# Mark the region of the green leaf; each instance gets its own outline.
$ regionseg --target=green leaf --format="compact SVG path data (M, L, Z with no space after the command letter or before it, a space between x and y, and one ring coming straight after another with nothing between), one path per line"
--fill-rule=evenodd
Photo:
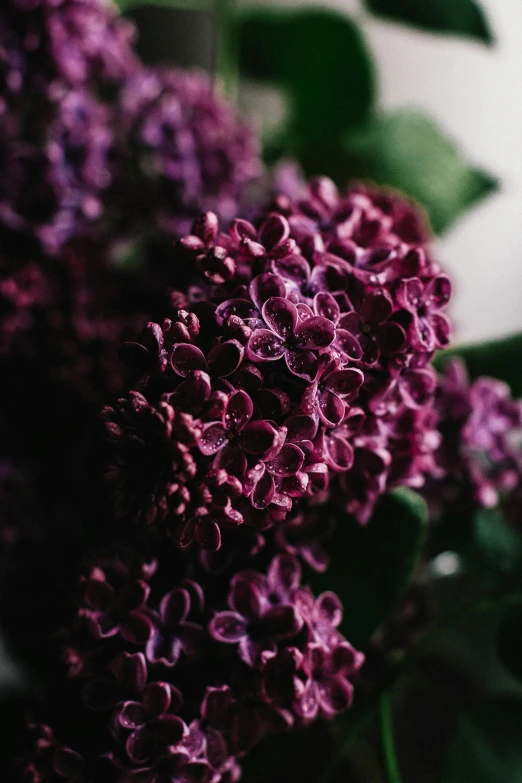
M522 701L514 698L489 699L472 713L463 713L449 750L443 783L511 783L522 783L521 743L522 729Z
M346 153L350 160L352 176L371 180L380 185L391 186L416 199L427 211L433 228L437 233L446 230L465 210L496 189L496 180L484 172L469 165L452 142L429 117L412 110L401 110L394 113L380 116L372 120L363 128L346 138Z
M435 365L439 369L443 368L445 362L452 358L461 357L466 363L470 377L474 379L481 376L488 376L500 379L509 384L514 396L522 396L522 332L502 339L476 345L464 346L459 346L443 352L436 357Z
M467 553L469 561L483 570L485 583L490 581L494 584L500 584L509 580L507 586L513 587L513 576L518 582L518 575L522 573L522 538L518 532L505 522L501 512L497 509L481 509L475 513L473 520L473 539Z
M428 31L469 37L490 44L494 41L485 17L480 5L474 0L365 0L368 9L376 14L392 20L409 24Z
M374 98L374 74L371 59L360 30L348 17L331 11L312 10L295 12L279 12L257 11L244 13L239 19L240 51L240 66L243 74L249 78L278 85L286 91L290 105L290 125L288 130L294 144L317 140L323 141L334 138L351 127L363 124L370 114Z
M504 665L513 676L522 682L522 600L506 609L502 618L499 624L497 638L497 652L500 659Z
M399 599L410 581L417 563L427 524L427 511L425 503L419 495L408 489L398 489L383 497L379 503L372 518L366 526L359 525L352 517L345 515L338 517L336 532L329 543L331 565L327 574L316 577L314 590L334 590L340 597L344 606L344 616L341 630L353 645L363 647Z

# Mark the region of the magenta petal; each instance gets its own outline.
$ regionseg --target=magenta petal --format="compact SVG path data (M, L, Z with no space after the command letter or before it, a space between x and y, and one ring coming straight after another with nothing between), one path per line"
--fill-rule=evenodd
M195 530L195 538L200 547L205 550L214 552L219 550L221 545L221 534L220 529L217 523L206 515L199 520Z
M146 725L135 730L128 738L126 744L126 750L131 760L135 763L144 762L150 758L154 752L155 740L153 731Z
M430 322L439 348L445 348L449 344L451 336L451 326L448 318L441 313L435 313L430 316Z
M432 309L440 309L448 303L451 296L451 283L449 278L445 275L439 275L428 284L425 294L425 299L428 306Z
M215 467L222 469L233 476L240 478L243 476L247 468L247 460L242 448L238 445L228 443L217 455L214 464Z
M350 682L341 677L334 677L329 680L319 685L319 699L321 708L326 717L331 717L348 709L351 704L353 696L353 687Z
M238 613L231 611L224 611L215 615L209 624L209 634L217 641L228 643L236 643L241 639L246 636L247 630L246 620Z
M267 507L271 502L275 493L275 484L273 478L266 470L256 484L251 497L252 506L257 509L261 510Z
M341 422L345 414L345 404L339 396L328 389L320 389L317 400L317 407L319 415L326 425L330 427L335 427Z
M78 753L66 748L56 749L53 758L53 769L59 775L72 780L80 779L85 767L85 763L82 757Z
M401 395L406 405L411 408L418 408L424 406L432 397L435 391L436 385L436 377L433 371L426 369L424 370L413 370L403 372L400 379L400 389Z
M176 715L170 714L163 715L155 722L154 727L156 742L165 747L177 745L187 733L187 729L183 720Z
M122 590L119 597L118 602L120 609L127 610L137 609L143 605L149 595L150 589L149 585L140 580L127 584Z
M207 370L207 365L205 357L201 350L195 346L188 343L180 343L175 345L172 354L171 362L173 370L178 374L184 377L188 376L192 371L199 370Z
M352 446L343 438L333 436L325 438L325 443L327 451L328 462L334 470L343 471L349 470L352 466L354 461L354 452Z
M387 291L383 290L379 290L369 293L366 297L361 308L360 314L363 321L371 326L379 324L387 320L391 315L393 311L393 300Z
M314 310L316 315L324 317L333 322L334 324L338 322L340 315L340 306L331 294L327 292L318 292L314 298Z
M271 214L265 221L259 229L259 236L260 240L266 248L271 249L275 246L285 241L290 235L290 227L287 220L282 216L278 214Z
M242 430L239 435L239 441L242 447L247 453L257 455L263 454L273 447L277 436L277 432L267 421L257 420L247 424Z
M327 379L325 379L324 384L328 389L343 397L356 394L360 388L364 380L364 375L360 370L353 368L338 370L333 372L328 375Z
M227 434L224 426L218 422L211 422L204 425L201 435L198 441L198 445L201 452L206 456L212 455L218 452L224 445L227 441Z
M303 620L294 607L289 605L275 606L269 609L263 614L262 621L263 629L267 639L284 639L294 636L301 628L303 624Z
M141 696L143 704L147 712L148 716L156 716L161 715L169 709L170 703L171 686L164 682L154 682L147 685L142 692Z
M360 343L352 333L345 329L337 329L336 332L335 346L339 348L347 357L356 360L362 359L363 353Z
M254 318L258 316L256 308L248 299L236 298L225 301L216 308L215 315L217 323L221 326L230 316L234 315L245 321Z
M272 331L265 329L256 329L249 338L248 347L249 356L254 361L273 361L281 358L285 353L285 347L283 341Z
M304 350L298 350L294 351L287 351L285 355L285 361L289 370L295 375L310 381L314 378L317 370L317 359L312 351Z
M161 663L166 666L174 666L179 659L183 647L182 642L178 637L169 635L163 636L160 631L156 631L147 644L146 649L146 657L149 662L154 663Z
M388 321L380 326L377 333L378 341L378 346L383 354L390 354L404 349L406 344L406 335L404 330L400 325L390 321Z
M301 468L304 461L304 455L301 449L294 444L286 443L275 457L271 461L266 463L267 470L274 475L282 477L290 476L298 472Z
M262 312L265 322L270 329L282 339L284 340L293 335L295 329L298 321L296 307L289 300L282 297L271 297L263 306Z
M250 296L258 309L261 310L265 302L272 297L284 297L286 292L284 281L279 275L271 273L262 273L254 278L250 284L249 289Z
M120 634L125 640L138 645L146 645L152 636L154 631L154 627L150 618L141 612L131 612L126 618L120 629Z
M226 377L234 372L240 365L244 355L244 347L236 340L231 340L222 343L212 348L208 354L208 362L211 373L215 376L220 377Z
M287 429L287 441L298 443L305 440L313 440L317 432L318 424L312 415L302 414L295 414L286 419L285 426ZM315 394L314 403L311 410L315 410Z
M295 338L297 343L300 348L310 350L328 347L333 341L335 337L335 328L332 322L326 318L319 316L315 316L301 323L295 331Z
M290 281L301 288L305 286L310 276L310 267L307 261L301 255L294 255L281 259L275 260L272 265L274 271L284 278Z
M88 583L87 588L85 592L84 599L89 606L96 610L106 612L114 603L116 598L114 589L111 585L104 581L96 579L91 579Z
M146 710L143 704L132 701L127 701L119 706L117 714L118 721L123 728L133 730L145 723L147 718Z
M166 625L173 629L186 619L190 609L190 597L188 591L182 588L175 588L164 596L160 605L160 613Z
M328 625L334 627L338 627L342 621L343 611L342 603L337 595L330 590L321 594L317 599L315 605L315 610L318 622L324 625Z
M397 303L403 308L412 313L416 313L422 303L423 295L423 286L421 282L418 278L410 278L405 280L401 280L398 284L395 293Z
M242 429L245 425L251 419L253 411L253 404L251 399L246 392L240 390L233 393L230 397L228 401L224 418L226 428L231 431L236 432Z
M271 589L277 591L283 591L289 593L298 588L301 580L301 569L298 560L291 555L283 554L275 557L270 565L267 576Z

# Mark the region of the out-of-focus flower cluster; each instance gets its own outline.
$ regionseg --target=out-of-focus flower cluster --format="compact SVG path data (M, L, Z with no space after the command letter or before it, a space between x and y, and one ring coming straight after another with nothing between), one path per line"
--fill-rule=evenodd
M137 227L149 233L155 228L177 233L184 220L210 207L227 217L234 215L243 187L261 172L257 144L248 128L239 121L230 108L217 99L209 80L201 74L182 74L172 70L148 70L137 59L132 52L133 27L117 16L111 5L103 0L74 0L30 2L7 0L0 13L0 136L2 152L0 183L0 225L9 236L13 232L37 239L46 252L56 254L70 238L94 229L109 231L112 238L128 239L124 232L134 235Z
M250 568L226 575L209 574L185 560L189 576L166 579L167 562L158 564L124 550L124 555L106 557L87 570L82 580L75 620L62 635L61 647L76 705L67 715L60 707L52 730L42 725L25 770L28 781L53 780L119 781L235 781L240 775L238 760L266 735L309 724L319 716L330 717L346 709L351 702L354 680L364 659L347 643L337 629L342 617L340 602L332 592L315 597L301 583L301 570L295 557L285 554L276 556L260 571Z
M433 403L437 377L429 364L435 350L448 343L450 328L444 309L450 297L450 282L427 252L421 221L408 203L357 188L339 196L332 182L322 179L311 183L307 197L298 203L279 196L254 223L236 219L220 234L216 216L207 212L195 223L193 233L179 241L171 280L183 289L171 293L174 317L148 324L138 341L126 344L122 356L137 378L132 391L104 414L114 456L109 470L117 515L163 525L182 549L195 540L205 549L218 550L223 531L245 523L261 532L287 518L296 504L335 495L362 523L368 519L378 497L391 485L422 486L425 474L436 470L433 454L440 442Z
M442 475L441 481L431 481L427 487L427 495L436 517L451 508L494 507L508 498L520 482L522 467L522 401L513 399L508 384L485 376L470 382L464 362L458 359L446 361L437 392L437 406L441 444L437 456Z

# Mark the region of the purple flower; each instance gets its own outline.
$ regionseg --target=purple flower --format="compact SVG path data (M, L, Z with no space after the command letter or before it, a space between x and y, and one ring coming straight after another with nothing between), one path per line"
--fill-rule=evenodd
M312 351L327 347L334 341L335 331L332 321L320 316L313 316L304 321L300 321L297 307L287 299L280 297L272 297L263 304L262 315L268 329L255 329L248 342L249 357L254 361L274 361L284 357L289 371L298 376L312 380L316 364L316 357Z
M187 734L188 730L183 721L176 714L182 703L181 693L170 684L163 682L154 682L147 685L140 694L140 701L127 701L118 706L114 716L116 737L122 731L129 732L125 744L129 759L136 764L142 764L155 758L163 753L170 746L178 745Z
M451 329L448 318L440 311L449 301L451 293L451 283L446 275L438 275L426 285L419 278L412 278L400 281L397 286L395 295L398 302L402 308L411 314L411 322L409 328L409 335L414 348L421 351L431 352L437 348L445 348L449 342Z
M119 592L107 581L102 571L95 569L92 573L85 590L83 615L86 619L90 631L95 638L105 638L120 634L125 640L144 645L150 638L153 632L153 623L143 608L148 596L149 588L145 582L136 580L128 583Z
M247 459L245 453L261 456L271 451L277 443L278 434L276 429L269 423L265 421L251 421L253 410L253 404L250 398L245 392L240 390L235 392L228 398L222 422L211 422L204 425L198 443L200 450L207 456L219 454L214 463L216 467L223 468L228 472L241 478L247 468Z
M274 648L276 641L294 637L302 626L302 620L292 603L292 594L299 584L300 578L300 568L293 557L280 555L273 560L266 577L255 572L241 572L232 579L228 601L231 611L217 612L209 626L210 635L217 641L227 643L238 644L238 652L242 660L250 666L254 666L263 650Z
M358 309L344 314L340 319L339 326L354 335L361 347L363 361L368 364L375 364L382 355L386 356L401 350L406 344L406 336L403 328L397 323L390 321L394 308L392 296L384 289L370 290L364 297Z
M175 588L165 595L160 604L159 615L154 624L154 631L146 646L146 658L151 663L161 663L167 666L174 666L177 662L182 650L189 655L196 649L203 634L203 629L198 624L187 621L191 606L190 594L186 588ZM199 586L194 582L194 589L200 590Z
M308 721L312 720L319 714L325 718L332 718L337 714L346 710L351 704L353 697L353 686L351 679L356 676L364 661L364 656L356 651L346 642L342 642L329 648L319 644L311 646L308 655L308 660L305 665L310 671L310 679L305 690L299 699L295 709Z

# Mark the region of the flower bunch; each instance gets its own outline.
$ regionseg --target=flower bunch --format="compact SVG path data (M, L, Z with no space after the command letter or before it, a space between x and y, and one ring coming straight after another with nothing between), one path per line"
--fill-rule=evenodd
M163 525L182 549L196 540L203 548L218 550L223 531L244 523L262 531L287 518L295 504L334 495L364 523L384 488L397 484L422 485L425 473L434 468L433 454L439 444L433 402L437 378L429 365L434 351L448 343L450 327L443 310L450 296L450 283L421 243L410 241L415 214L404 201L393 211L381 208L370 192L354 189L341 196L329 180L312 181L307 198L296 204L281 196L252 224L240 219L231 223L226 234L219 233L217 217L209 212L195 223L193 233L179 241L172 277L185 282L183 290L171 294L174 317L148 324L139 340L125 345L122 357L135 374L134 390L103 413L114 454L109 470L117 514Z
M522 431L522 402L512 398L509 386L503 382L493 378L481 377L470 383L464 362L456 358L446 361L437 392L437 408L440 419L438 425L441 435L441 445L436 457L443 474L442 480L428 485L428 497L437 507L443 499L446 508L456 504L465 507L479 506L487 508L494 507L515 489L520 480L522 463L521 437Z
M353 682L364 658L347 643L337 629L343 615L339 601L333 593L324 593L317 598L301 584L301 570L295 558L285 554L273 557L263 570L240 570L231 577L196 570L165 588L165 568L123 547L117 556L102 558L84 572L75 620L62 635L61 645L70 685L81 696L64 721L63 710L51 729L43 725L25 770L29 780L70 780L159 781L237 781L240 771L237 761L266 735L313 722L320 715L328 718L346 709L352 700ZM78 733L78 723L94 729ZM74 737L72 748L67 745L68 737Z

